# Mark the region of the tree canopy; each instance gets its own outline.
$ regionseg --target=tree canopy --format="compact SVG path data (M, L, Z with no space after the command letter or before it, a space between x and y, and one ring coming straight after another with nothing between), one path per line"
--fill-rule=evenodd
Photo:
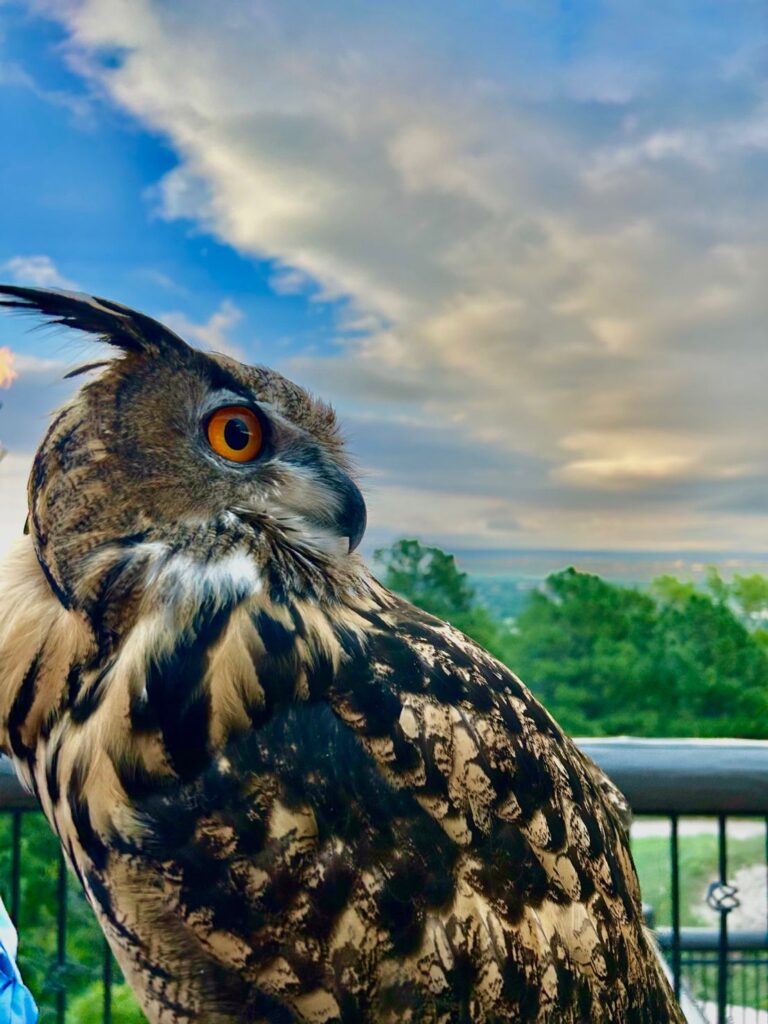
M480 605L466 573L460 571L452 555L414 540L401 540L376 554L386 585L424 609L447 620L483 645L518 673L567 731L579 735L700 736L768 737L768 635L761 624L768 608L768 580L760 576L735 577L729 584L714 569L709 572L704 590L669 576L659 578L646 590L609 583L598 576L569 569L550 575L540 588L531 592L512 628L497 621Z
M427 612L450 623L475 640L498 657L504 657L503 631L487 611L478 603L467 574L458 569L454 556L436 547L426 546L413 539L400 539L388 548L377 549L374 554L375 561L382 567L384 583L391 589Z

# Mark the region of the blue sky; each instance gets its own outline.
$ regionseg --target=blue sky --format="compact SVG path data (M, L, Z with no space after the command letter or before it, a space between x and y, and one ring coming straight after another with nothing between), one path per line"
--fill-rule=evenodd
M456 547L765 550L768 485L765 414L768 124L767 21L764 4L597 2L350 3L124 0L8 0L0 5L1 275L10 280L71 287L108 296L166 319L192 342L277 367L338 405L361 470L371 512L370 544L407 533ZM69 393L59 378L85 351L60 333L35 331L0 317L0 344L13 352L17 377L1 395L0 436L9 453L0 465L0 548L5 548L23 516L23 481L49 411Z
M67 36L60 24L36 15L22 5L12 4L0 10L3 39L2 105L0 109L0 130L8 148L0 170L3 195L14 198L4 209L1 240L5 254L46 254L62 276L95 293L125 295L126 303L159 311L180 305L190 317L204 319L222 302L236 294L243 313L243 341L251 341L257 323L259 338L269 345L305 347L328 339L333 312L298 295L277 299L269 283L275 269L272 261L244 257L187 221L170 221L156 215L151 196L153 185L178 163L172 149L159 134L143 130L139 122L99 96L68 67L62 51ZM12 336L16 350L40 355L40 336L20 337L17 324L2 320L0 326L5 343Z

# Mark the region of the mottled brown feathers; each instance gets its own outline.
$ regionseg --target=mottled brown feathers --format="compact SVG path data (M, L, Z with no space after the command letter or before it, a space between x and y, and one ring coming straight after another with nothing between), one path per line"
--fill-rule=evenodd
M683 1021L642 924L639 890L628 847L626 803L598 768L583 756L515 676L467 638L384 590L349 549L365 518L328 409L281 376L172 344L136 314L103 301L6 288L15 303L114 340L122 329L124 353L57 415L35 460L29 485L30 531L0 571L0 742L34 789L151 1024L262 1022L464 1024L679 1024ZM244 470L221 465L205 448L204 416L234 395L258 408L272 432L266 456Z
M301 597L275 603L266 592L245 596L246 581L233 576L195 603L180 592L170 603L144 600L141 615L110 657L85 657L76 691L65 693L70 658L60 661L58 701L70 701L28 761L51 817L128 975L153 1021L241 1020L239 1007L247 1002L251 1020L659 1022L680 1020L642 927L638 891L621 820L603 794L605 782L511 674L460 634L383 592L372 582L327 608ZM176 555L146 560L145 571L160 589ZM39 635L5 688L24 680ZM38 664L38 685L57 690Z

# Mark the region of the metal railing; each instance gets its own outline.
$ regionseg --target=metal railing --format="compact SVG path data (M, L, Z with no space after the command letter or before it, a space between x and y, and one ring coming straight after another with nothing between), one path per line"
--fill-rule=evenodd
M57 840L48 827L33 795L22 788L8 759L0 756L0 893L19 932L19 958L25 980L30 986L41 1010L40 1024L83 1024L83 1013L68 1013L68 993L89 984L97 986L98 1011L89 1015L87 1024L112 1024L114 986L122 982L122 975L79 887L73 883ZM43 861L49 866L46 874L27 877L24 860L34 856L33 870ZM79 951L69 950L74 928L80 931ZM90 963L85 964L77 955L87 943Z
M743 897L729 868L729 824L735 819L748 819L762 836L759 859L768 893L768 742L732 740L652 740L619 738L579 740L580 747L605 770L629 799L639 825L665 820L666 865L661 907L654 907L657 938L668 962L672 982L691 1024L768 1024L768 914L749 930L728 926ZM41 1024L112 1024L115 994L127 998L119 971L76 885L70 885L65 863L32 798L19 785L8 762L0 758L0 891L20 932L21 966L41 1006ZM691 842L686 832L690 815L710 820L713 862L706 902L716 926L694 928L683 920L690 912L683 899ZM35 865L46 864L45 877L29 879L24 860L35 855ZM644 883L640 857L642 839L634 839L633 850ZM41 912L53 903L56 909L52 921ZM753 835L750 850L760 841ZM90 998L88 1014L82 1008ZM46 949L35 950L35 941Z
M720 931L696 927L682 927L680 935L680 969L689 993L700 1006L711 1007L714 1015L719 1013L724 1002L726 1019L736 1020L737 1016L745 1017L750 1024L760 1019L760 1006L764 1006L761 1019L768 1020L768 951L765 932L740 930L728 932L726 967L728 978L728 996L723 1002L719 998L720 987L723 982L723 961ZM671 952L673 940L672 928L661 928L657 933L661 949Z
M675 993L683 1002L688 996L701 1011L700 1019L715 1024L768 1024L768 742L743 740L676 740L617 738L578 741L583 750L604 769L630 801L635 818L665 818L669 823L669 869L670 923L656 932L671 969ZM681 824L689 816L712 818L716 843L714 874L706 890L706 905L717 920L714 929L688 929L682 925L681 869ZM762 827L761 863L766 905L759 927L750 931L748 948L743 932L729 931L729 916L741 906L741 894L729 871L729 821L746 817ZM740 994L747 1002L737 1002Z

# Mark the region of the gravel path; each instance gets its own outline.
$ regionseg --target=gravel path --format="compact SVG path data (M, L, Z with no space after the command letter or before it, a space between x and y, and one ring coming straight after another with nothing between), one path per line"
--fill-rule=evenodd
M639 817L633 821L631 830L633 838L668 837L671 831L671 824L669 818L651 818ZM727 834L729 838L742 839L765 835L765 825L760 819L729 819L727 823ZM679 820L678 832L679 836L717 835L718 825L717 820L712 818L683 818Z
M740 1006L728 1006L728 1024L768 1024L768 1011L761 1010ZM718 1018L718 1012L716 1003L706 1003L701 1007L708 1024L717 1024Z

